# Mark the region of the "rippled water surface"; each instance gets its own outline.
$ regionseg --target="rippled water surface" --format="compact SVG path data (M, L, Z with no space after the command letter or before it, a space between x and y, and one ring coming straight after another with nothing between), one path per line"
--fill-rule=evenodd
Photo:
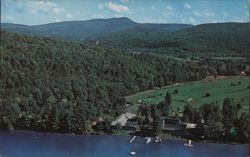
M66 134L43 133L28 131L0 131L0 157L130 157L129 152L134 151L136 152L136 157L249 157L248 145L212 144L214 143L197 142L193 142L194 147L184 147L184 143L188 141L172 140L165 140L160 144L153 142L146 144L144 138L136 138L132 144L129 144L131 137L121 137L101 135L76 135L74 136Z

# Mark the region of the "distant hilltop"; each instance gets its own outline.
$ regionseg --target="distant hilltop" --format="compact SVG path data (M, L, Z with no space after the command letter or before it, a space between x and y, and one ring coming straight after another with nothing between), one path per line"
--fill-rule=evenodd
M125 17L120 18L100 19L95 19L83 21L68 21L52 23L39 25L34 25L32 26L16 24L8 23L1 23L1 28L11 32L15 32L27 35L39 36L60 37L67 39L76 40L80 40L88 38L97 37L102 36L108 33L126 30L131 28L140 26L146 29L156 29L175 30L179 30L192 27L194 25L186 24L165 24L143 23L138 23L131 20Z
M126 51L151 53L164 54L181 57L196 56L204 56L202 57L218 56L249 57L250 41L250 36L249 34L250 30L249 23L236 23L232 22L222 23L211 23L198 25L180 24L167 24L145 23L137 23L125 17L120 18L100 19L95 19L83 21L68 21L31 26L8 23L1 23L1 29L11 32L33 36L43 36L56 38L60 38L65 40L76 41L87 43L92 43L99 46L107 46L109 47L125 49Z

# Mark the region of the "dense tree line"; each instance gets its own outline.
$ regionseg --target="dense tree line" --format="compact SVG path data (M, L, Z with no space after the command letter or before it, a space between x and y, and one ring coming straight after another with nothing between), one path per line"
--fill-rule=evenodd
M198 66L195 62L192 63L145 54L135 54L125 53L119 50L70 42L61 41L43 37L30 37L2 31L1 36L0 89L0 117L1 127L12 127L20 129L33 129L50 131L73 132L82 132L89 128L90 124L98 117L104 117L109 115L115 117L119 115L124 111L125 101L124 96L141 91L167 85L175 82L199 80L206 77L206 68Z
M195 138L200 137L207 139L217 140L230 142L234 141L235 142L249 142L250 133L249 128L249 112L240 113L241 105L232 103L232 102L229 98L225 98L221 109L220 104L214 104L214 103L202 105L200 108L193 108L189 105L185 106L182 119L186 122L191 122L197 124L197 128L191 131L191 133Z
M125 103L124 96L156 87L160 87L177 82L190 81L194 81L202 79L214 72L206 66L202 66L202 62L195 62L172 59L156 55L144 54L126 53L118 49L108 48L73 42L69 42L42 37L32 37L1 31L0 84L0 124L1 128L31 129L58 132L75 132L80 133L90 129L90 124L99 117L117 117L124 111Z

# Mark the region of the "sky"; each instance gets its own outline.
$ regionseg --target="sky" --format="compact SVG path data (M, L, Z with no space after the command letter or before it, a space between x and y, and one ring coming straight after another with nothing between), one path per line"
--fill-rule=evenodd
M134 21L141 23L183 23L195 25L205 23L232 22L249 22L249 10L250 0L1 0L1 23L13 23L29 25L34 25L64 21L81 21L83 20L118 17L127 17Z

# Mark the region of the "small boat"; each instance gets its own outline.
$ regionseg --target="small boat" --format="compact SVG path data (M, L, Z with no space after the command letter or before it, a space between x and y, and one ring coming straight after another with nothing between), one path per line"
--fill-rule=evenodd
M150 137L146 139L148 140L146 142L147 144L151 142L151 138Z
M193 147L192 143L191 145L191 140L189 140L189 143L185 143L184 146L191 147Z
M136 155L136 152L132 151L131 153L130 151L130 155Z
M157 135L154 140L156 143L162 142L161 137L160 139Z

